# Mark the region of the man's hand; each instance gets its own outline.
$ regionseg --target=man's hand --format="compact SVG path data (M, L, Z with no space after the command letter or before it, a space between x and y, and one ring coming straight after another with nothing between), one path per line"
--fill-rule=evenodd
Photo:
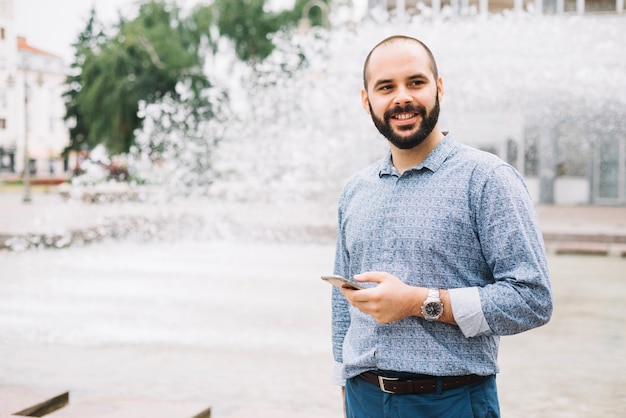
M379 323L383 324L398 321L410 316L416 316L423 317L421 306L428 296L428 289L424 287L419 287L407 285L395 276L385 272L366 272L354 276L354 280L358 282L370 282L377 283L376 287L359 290L354 290L342 287L341 292L351 304L362 312L371 316ZM453 325L457 325L450 305L449 291L440 288L440 297L444 307L443 314L438 321Z
M409 286L393 275L383 272L367 272L353 276L356 282L370 282L377 283L376 287L361 290L341 289L342 293L351 304L362 312L371 316L380 324L398 321L410 316L421 316L421 306L428 294L428 289L421 287Z

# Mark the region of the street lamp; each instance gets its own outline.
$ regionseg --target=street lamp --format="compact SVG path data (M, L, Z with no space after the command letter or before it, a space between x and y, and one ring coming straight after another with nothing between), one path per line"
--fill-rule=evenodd
M30 183L30 162L28 150L28 130L29 126L28 121L28 97L27 70L25 66L24 71L24 131L23 154L23 171L24 169L23 180L24 188L22 201L25 203L31 202Z
M23 178L24 188L22 201L25 203L30 203L32 199L31 200L30 180L31 182L30 169L29 146L29 126L28 105L29 99L28 72L28 68L25 64L24 69L24 135L23 154L24 174ZM41 74L39 74L36 81L37 85L41 88L43 81Z

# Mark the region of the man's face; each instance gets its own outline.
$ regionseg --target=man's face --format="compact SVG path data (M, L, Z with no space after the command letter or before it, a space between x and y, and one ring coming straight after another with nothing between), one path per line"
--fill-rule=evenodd
M430 134L437 124L440 110L440 104L437 96L435 96L435 103L431 109L427 109L423 106L418 104L413 105L409 104L405 107L397 106L385 112L382 119L378 118L372 108L370 102L370 114L375 125L381 134L396 147L402 149L411 149L421 144ZM397 126L398 132L394 131L394 125L392 121L398 114L414 113L422 120L418 123Z
M371 56L367 71L368 87L361 92L364 109L370 114L375 125L381 134L387 138L395 147L402 149L411 149L421 144L433 131L437 125L439 113L439 95L443 93L442 79L435 80L432 71L428 54L420 45L410 42L400 41L379 47Z

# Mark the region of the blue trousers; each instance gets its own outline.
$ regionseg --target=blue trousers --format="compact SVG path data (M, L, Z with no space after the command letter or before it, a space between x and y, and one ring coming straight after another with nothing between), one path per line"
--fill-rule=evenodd
M359 377L355 377L346 381L345 394L346 418L474 418L498 418L500 415L495 376L491 376L485 380L457 388L438 392L399 395L385 393L376 386Z

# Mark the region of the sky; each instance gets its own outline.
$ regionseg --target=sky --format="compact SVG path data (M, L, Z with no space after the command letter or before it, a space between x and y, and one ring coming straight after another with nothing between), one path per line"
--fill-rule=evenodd
M14 7L15 27L18 36L25 36L30 45L63 58L69 63L73 57L73 51L71 44L75 42L78 35L85 27L92 4L96 9L97 16L108 26L117 22L118 10L126 17L133 9L134 0L13 0ZM294 0L271 0L277 8L293 5ZM178 0L178 5L189 6L197 3L201 0ZM358 3L365 0L354 0Z
M14 7L15 29L18 36L25 36L30 45L59 56L70 62L73 55L71 44L75 42L79 33L84 29L88 18L90 9L94 4L98 17L107 24L117 21L117 10L128 9L134 0L13 0Z

